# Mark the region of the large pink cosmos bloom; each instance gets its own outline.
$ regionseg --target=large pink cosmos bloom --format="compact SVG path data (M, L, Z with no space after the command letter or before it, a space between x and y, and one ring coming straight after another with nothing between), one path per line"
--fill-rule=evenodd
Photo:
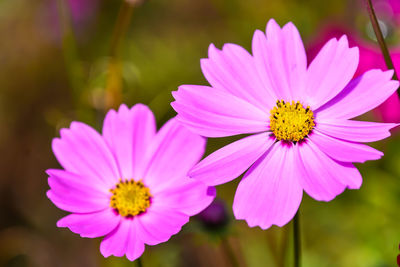
M383 153L361 143L377 141L390 136L389 129L397 125L349 120L379 105L397 89L399 82L390 80L394 71L370 70L356 79L352 79L358 64L358 49L349 47L346 36L328 41L308 67L302 39L295 26L290 22L282 28L273 20L269 20L265 34L259 30L255 32L252 43L253 56L241 47L233 44L225 44L221 52L212 45L209 49L209 58L201 61L202 72L212 86L183 85L173 94L176 101L171 104L178 113L177 119L194 132L209 137L220 137L241 134L252 134L218 150L204 159L190 171L188 175L209 185L219 185L235 179L250 167L239 184L234 199L233 210L236 218L246 220L250 227L257 226L266 229L273 225L283 226L293 218L301 202L303 190L318 201L331 201L346 188L359 189L363 179L352 163L379 159Z
M72 213L58 221L57 227L68 227L72 232L91 238L105 236L100 247L101 253L106 257L111 255L120 256L126 255L129 260L136 260L144 251L144 244L153 245L166 241L173 235L179 232L182 226L188 222L190 216L197 214L209 205L215 197L215 189L188 177L187 173L200 159L204 153L205 139L189 131L174 119L169 120L156 134L156 126L153 114L145 105L138 104L129 110L124 104L117 111L111 110L105 118L102 135L87 125L79 122L73 122L69 129L61 129L61 138L55 138L52 145L54 153L64 170L48 170L50 190L46 193L50 200L59 208Z

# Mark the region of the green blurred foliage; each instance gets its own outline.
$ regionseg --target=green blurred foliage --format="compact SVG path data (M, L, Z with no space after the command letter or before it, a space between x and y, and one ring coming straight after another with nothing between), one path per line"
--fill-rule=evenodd
M135 266L125 258L103 258L99 251L100 239L83 239L67 230L56 228L56 221L67 213L58 210L46 197L47 185L46 169L60 167L51 152L51 139L58 136L59 128L67 127L72 120L80 120L100 130L107 107L105 100L110 56L109 52L114 25L122 0L93 0L97 5L83 22L72 24L73 35L63 44L63 29L59 21L56 1L46 0L2 0L0 4L0 152L0 266ZM170 105L172 92L181 84L208 84L201 73L199 59L207 57L208 44L213 43L219 48L225 43L236 43L250 50L252 35L255 29L264 29L269 18L275 18L281 25L291 20L297 25L306 44L315 38L320 28L331 22L337 22L359 30L363 36L366 17L357 1L333 0L246 0L150 0L133 10L133 16L119 55L122 83L122 101L130 105L140 102L149 105L154 112L159 126L175 114ZM301 221L303 244L303 267L348 266L394 266L400 240L400 135L374 145L387 154L381 161L358 165L365 180L360 191L348 190L330 203L318 202L305 195L301 210ZM234 221L230 210L231 223L220 233L210 233L204 229L195 218L167 243L147 248L143 256L143 266L231 266L226 251L230 246L241 266L276 266L283 261L291 267L291 223L283 228L273 227L266 231L256 228L249 228L244 221ZM218 187L218 193L231 207L235 190L238 180ZM209 140L207 149L209 153L239 137ZM390 41L395 44L398 37L395 30Z

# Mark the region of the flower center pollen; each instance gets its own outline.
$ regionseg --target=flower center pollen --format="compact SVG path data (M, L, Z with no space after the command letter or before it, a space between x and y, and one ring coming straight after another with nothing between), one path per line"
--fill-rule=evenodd
M151 196L149 188L144 185L141 181L135 181L132 179L130 180L122 180L117 184L115 188L110 190L112 193L111 200L110 204L112 208L116 209L120 215L125 217L130 216L135 216L141 213L145 212L150 205L150 200Z
M283 140L295 142L299 141L305 138L315 126L313 113L310 109L310 107L304 108L299 101L290 103L287 103L283 100L278 100L275 107L271 110L270 123L270 128L273 133L278 140Z

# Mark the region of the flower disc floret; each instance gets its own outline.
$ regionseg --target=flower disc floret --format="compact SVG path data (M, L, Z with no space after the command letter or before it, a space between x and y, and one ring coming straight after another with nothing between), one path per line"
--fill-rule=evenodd
M313 113L308 105L305 109L299 101L295 102L293 101L290 103L283 100L278 100L275 107L271 110L270 123L270 128L273 133L278 140L282 140L291 141L295 142L300 141L306 137L311 131L315 126Z
M135 216L146 211L150 206L150 200L151 196L149 188L144 185L141 181L135 181L133 179L121 181L117 184L115 188L110 190L112 194L110 203L111 207L118 211L119 215L126 217L131 216Z

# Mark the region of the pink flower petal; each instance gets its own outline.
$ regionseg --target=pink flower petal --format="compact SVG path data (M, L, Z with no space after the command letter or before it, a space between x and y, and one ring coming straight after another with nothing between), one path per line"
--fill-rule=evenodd
M138 217L137 216L140 233L139 231L140 237L146 244L151 245L155 245L169 240L171 236L177 234L181 229L183 225L189 221L189 216L172 207L169 207L159 202L163 200L155 197L153 202L146 213Z
M179 121L185 124L188 128L201 135L209 137L217 137L228 136L247 133L254 133L268 130L269 110L262 110L251 104L235 96L213 88L205 86L184 85L179 87L178 91L172 92L176 101L171 103L172 107L177 111Z
M134 225L132 226L131 227L130 234L128 238L126 256L128 260L133 261L139 258L143 254L145 247L143 240L141 238L141 234L139 231L138 222L139 221L134 219L132 223Z
M376 141L381 140L390 136L389 130L399 125L400 124L388 123L381 123L360 121L346 120L340 119L338 120L326 120L317 122L317 131L336 138L342 139L347 141L358 142L372 142Z
M269 67L268 62L269 54L266 48L267 48L268 44L267 43L267 39L265 33L257 29L254 33L252 41L252 50L254 61L259 77L263 84L265 89L271 97L270 98L271 104L273 107L276 101L282 98L282 94L273 87L273 83L271 80L269 73ZM274 103L271 102L274 101Z
M151 145L148 149L148 154L146 157L148 162L148 166L143 177L144 182L150 189L152 194L156 194L166 188L175 187L183 177L185 177L190 169L199 161L203 154L205 149L206 141L204 138L191 132L182 125L174 118L173 118L164 125L159 131L153 140Z
M107 114L103 126L103 136L108 145L116 158L122 175L120 178L133 178L142 177L145 166L143 156L152 139L155 135L156 129L155 119L150 109L146 106L142 104L137 104L130 109L128 109L126 105L122 104L117 112L110 110Z
M349 119L360 115L378 106L397 90L399 83L398 81L391 80L393 75L393 71L370 70L357 78L352 80L340 94L323 106L317 110L315 110L316 116L318 120L333 119Z
M302 189L299 183L298 178L297 166L294 160L294 154L292 145L285 144L281 142L277 142L268 153L257 161L244 176L237 189L233 205L233 209L236 219L245 219L250 227L259 226L263 229L267 229L274 224L281 227L290 221L298 210L302 197Z
M161 205L168 207L173 208L178 211L190 216L195 215L200 212L208 206L214 199L216 195L216 191L214 187L208 187L203 183L194 179L188 177L184 177L176 182L175 186L158 193L157 197L163 200L159 201L163 204Z
M51 189L47 193L48 198L59 208L70 212L84 213L98 211L108 208L110 200L109 195L105 190L98 190L95 186L88 184L82 176L78 176L74 174L59 170L57 172L53 170L48 172L50 176L48 180L49 185Z
M327 42L309 66L307 73L307 86L306 86L308 102L306 103L314 110L315 110L336 96L340 92L342 91L352 78L357 68L359 57L359 52L357 47L349 48L347 37L344 34L339 41L334 38Z
M297 163L301 185L306 193L318 201L330 201L343 192L346 186L351 189L356 189L360 188L362 181L362 177L356 168L350 163L344 163L335 161L319 150L317 146L311 142L304 142L295 146L295 156Z
M88 176L97 178L99 182L110 188L115 185L115 184L121 176L120 175L116 161L112 153L103 139L94 129L87 125L79 122L72 122L70 128L61 130L61 138L54 138L52 144L53 151L56 157L65 170L71 172L80 174L83 177Z
M72 173L64 170L58 169L48 169L47 171L46 169L46 174L51 177L56 177L56 178L61 180L68 184L69 183L71 183L71 185L75 185L75 187L79 187L82 186L88 190L88 191L92 191L93 190L100 193L107 195L109 194L109 188L102 183L97 177L89 176L83 176L79 174Z
M275 140L268 135L270 134L266 132L255 135L252 135L232 143L216 151L204 159L189 171L189 176L202 181L208 185L219 185L230 181L238 177L245 171L263 154L268 150Z
M352 142L344 141L336 138L330 137L324 134L317 131L314 131L309 137L310 142L314 143L318 148L329 156L339 161L346 162L364 162L368 160L376 160L382 157L383 153L373 148L366 145Z
M266 91L259 77L258 77L252 57L246 50L239 46L234 44L225 44L220 52L212 43L209 47L209 59L201 59L201 67L204 75L212 86L213 88L225 91L249 102L262 109L264 108L271 109L275 103L274 99L270 97L267 89Z
M110 208L106 208L105 210L97 212L92 213L76 214L71 214L61 219L57 223L57 227L67 227L73 232L79 234L83 237L93 238L103 236L109 233L115 229L121 221L121 217L117 214Z
M286 24L282 29L272 18L267 24L266 33L266 37L261 31L256 31L253 38L253 53L256 66L259 74L262 78L266 88L271 88L276 92L272 96L276 96L271 99L274 103L279 99L283 99L287 101L296 100L300 100L301 93L304 89L304 83L307 63L305 50L299 33L295 26L291 23Z
M123 219L117 228L106 236L101 243L100 248L101 253L104 257L108 257L112 255L119 257L126 255L128 259L132 261L140 257L144 251L144 245L143 241L139 238L139 234L137 231L136 222L136 218L131 219Z

